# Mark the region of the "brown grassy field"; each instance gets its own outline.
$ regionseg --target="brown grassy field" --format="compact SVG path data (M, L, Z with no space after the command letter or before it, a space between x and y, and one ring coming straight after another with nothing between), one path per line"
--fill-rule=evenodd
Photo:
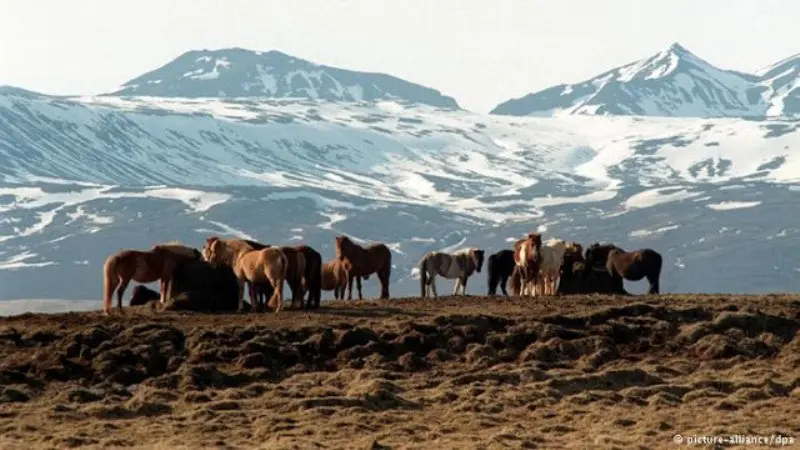
M677 448L673 435L772 435L795 440L782 448L800 448L800 296L671 295L648 297L576 296L533 300L476 297L328 303L318 312L285 311L280 314L214 315L154 312L147 307L127 308L124 317L103 318L98 312L25 315L0 319L0 448L132 447L137 448L463 449L482 448Z

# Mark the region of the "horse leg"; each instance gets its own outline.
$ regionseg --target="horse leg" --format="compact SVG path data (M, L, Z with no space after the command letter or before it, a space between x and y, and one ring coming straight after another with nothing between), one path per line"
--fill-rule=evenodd
M380 299L389 299L390 296L389 291L389 287L391 275L391 265L377 274L378 280L381 286L381 294Z
M121 283L120 281L119 287L117 291L117 306L119 311L122 312L123 310L123 296L126 289L130 281L130 278L121 278Z
M359 275L357 278L356 276L356 281L358 292L359 300L363 300L362 287L362 279Z
M466 288L468 277L464 276L462 280L461 278L461 286L462 294L463 296L467 296L466 292Z
M244 311L244 290L245 280L241 278L237 278L238 292L238 307L237 312L241 313L242 312Z
M453 296L457 295L459 287L460 287L460 278L456 278L454 281L452 294Z
M508 281L509 276L503 276L505 277L500 277L500 288L502 293L505 297L509 296L506 289L506 285Z
M354 274L353 276L352 274L348 276L347 287L347 301L351 301L352 299L352 293L354 278Z
M659 275L650 273L646 275L646 277L650 285L649 287L648 294L659 295Z

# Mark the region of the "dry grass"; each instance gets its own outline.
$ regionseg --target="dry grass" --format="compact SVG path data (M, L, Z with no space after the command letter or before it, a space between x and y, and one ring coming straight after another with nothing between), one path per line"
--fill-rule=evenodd
M678 295L654 297L583 296L530 300L474 297L376 302L331 303L316 312L285 311L280 314L217 315L156 313L146 307L128 308L125 317L103 318L99 313L37 314L0 319L0 445L4 448L128 447L141 448L440 448L676 448L672 436L743 434L792 436L800 446L800 300L790 296Z

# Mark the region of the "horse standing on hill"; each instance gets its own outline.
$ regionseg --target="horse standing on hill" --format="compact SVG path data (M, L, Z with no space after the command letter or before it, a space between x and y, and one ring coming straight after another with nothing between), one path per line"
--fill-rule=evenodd
M428 291L432 291L433 297L437 297L435 279L437 275L450 279L455 279L453 290L453 295L457 295L460 287L462 295L466 295L466 284L469 277L475 272L480 272L483 264L485 251L477 248L467 248L451 253L446 253L438 251L432 251L425 254L420 261L418 266L420 274L421 294L423 298L428 295Z
M517 266L519 266L520 286L520 295L536 296L537 292L541 255L540 251L542 246L541 234L537 233L528 233L525 237L516 241L514 245L514 259Z
M311 247L307 245L302 244L295 247L305 258L305 262L304 289L308 292L308 296L305 307L311 309L320 308L322 284L322 259L321 254Z
M270 282L274 291L267 306L273 307L276 313L283 309L283 286L287 273L288 261L286 255L277 247L267 247L257 251L247 242L237 239L224 239L214 236L207 239L202 251L203 259L208 262L226 264L232 267L238 281L238 312L244 311L244 286L245 282L256 283ZM258 301L255 294L251 289L251 310L255 311Z
M322 264L322 276L321 289L328 291L334 290L334 298L337 300L343 300L349 278L349 274L352 267L349 261L344 261L335 258Z
M659 294L659 282L663 261L662 256L654 250L648 248L627 252L617 247L610 250L607 257L606 267L609 273L614 277L635 281L647 278L649 285L648 294Z
M497 287L499 286L503 295L508 297L508 293L506 289L506 285L514 270L515 265L514 256L514 251L506 249L490 255L487 259L488 291L489 296L496 295Z
M171 293L172 275L177 265L182 261L189 259L201 259L201 254L197 249L183 245L178 242L163 243L155 245L149 251L131 250L122 250L110 256L105 260L103 268L103 287L104 315L110 315L113 292L117 292L117 305L119 312L123 310L122 298L127 287L131 280L141 283L149 283L160 280L160 303L164 303Z
M392 264L391 250L384 243L374 243L364 247L354 243L348 236L338 235L335 239L335 253L337 259L348 261L351 266L347 289L347 300L352 300L352 290L354 278L357 282L359 300L363 299L361 281L361 277L367 278L371 273L376 273L381 287L380 299L389 299L389 287Z
M559 280L561 268L563 261L564 253L567 247L566 241L559 239L549 239L543 243L540 252L541 259L539 271L540 271L540 279L543 295L555 295L557 284Z

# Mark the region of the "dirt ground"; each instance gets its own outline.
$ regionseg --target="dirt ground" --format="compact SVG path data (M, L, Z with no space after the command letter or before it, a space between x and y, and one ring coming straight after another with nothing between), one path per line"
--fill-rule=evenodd
M155 312L148 307L127 308L124 316L104 318L98 312L24 315L0 319L0 447L25 449L82 447L173 448L423 449L524 448L708 448L712 446L675 444L673 436L774 436L788 448L800 448L800 296L669 295L645 297L580 296L538 299L467 297L329 303L316 312L285 311L279 314L215 315ZM766 447L739 444L739 448Z

